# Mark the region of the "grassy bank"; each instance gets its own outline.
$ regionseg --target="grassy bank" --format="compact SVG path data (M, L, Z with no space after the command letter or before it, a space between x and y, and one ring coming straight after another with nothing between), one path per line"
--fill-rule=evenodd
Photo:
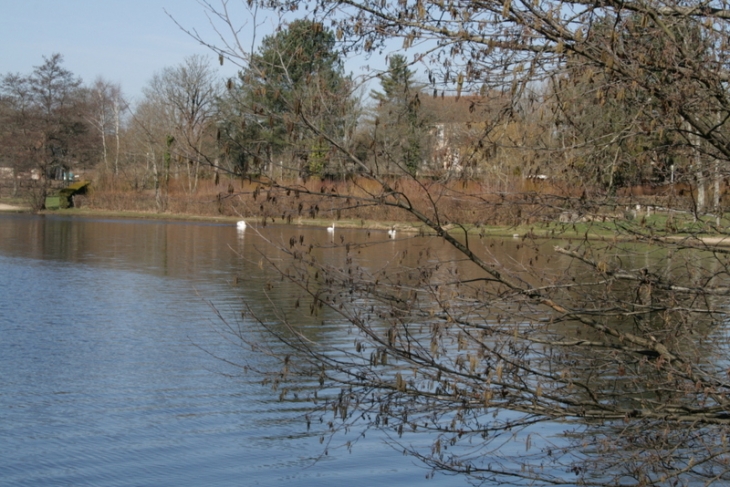
M550 222L527 225L508 225L498 226L465 224L450 224L445 227L457 236L463 234L485 237L537 238L581 240L585 238L607 240L615 239L626 240L644 240L648 237L680 239L692 238L708 244L719 245L730 245L730 236L714 230L709 221L704 229L701 222L693 222L688 217L683 231L670 232L658 231L670 222L673 226L678 224L677 218L664 215L656 215L647 223L634 223L625 221L560 223ZM71 208L62 210L46 211L41 213L86 217L145 219L165 221L200 221L234 225L242 217L201 215L165 212L147 212L119 211L94 208ZM421 224L411 222L341 219L336 221L337 227L377 230L387 230L393 228L406 234L434 234L432 230ZM302 225L307 226L325 227L332 224L332 220L313 218L303 218L289 221L285 219L267 219L266 224ZM248 217L246 222L263 226L263 217Z
M257 224L278 224L328 226L336 221L338 227L388 230L394 228L401 232L426 233L432 232L407 212L377 202L384 197L376 183L363 179L336 181L312 179L306 182L292 182L289 189L269 187L244 179L231 179L218 184L208 180L199 181L193 192L190 185L172 180L166 191L139 190L107 184L93 184L93 190L85 195L75 196L76 208L55 211L52 213L78 216L219 222L232 224L241 219ZM474 181L458 181L447 184L406 179L391 181L392 187L403 194L415 207L432 209L428 217L441 223L456 234L463 233L490 236L553 238L565 239L600 238L694 237L709 238L720 241L725 237L724 229L730 222L723 220L718 227L714 215L697 220L688 211L636 209L625 202L603 197L601 204L588 205L582 200L554 187L532 188L528 191L497 191L487 183ZM0 203L29 207L22 197L0 199Z

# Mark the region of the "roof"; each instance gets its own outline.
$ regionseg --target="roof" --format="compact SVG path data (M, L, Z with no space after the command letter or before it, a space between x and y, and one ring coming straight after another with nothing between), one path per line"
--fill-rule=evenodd
M506 101L502 96L495 97L476 95L466 95L458 97L454 96L430 96L423 94L420 99L422 110L436 123L461 123L480 122L488 118L492 117L503 109Z

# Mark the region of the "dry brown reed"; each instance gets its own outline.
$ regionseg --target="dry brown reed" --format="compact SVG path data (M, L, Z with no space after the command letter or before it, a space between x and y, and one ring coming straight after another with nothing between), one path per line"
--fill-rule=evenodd
M403 221L413 221L414 217L395 207L380 203L389 199L379 183L366 178L355 177L341 180L314 179L290 181L277 187L245 178L223 179L216 185L212 179L201 179L192 193L188 181L182 178L170 180L167 188L159 189L159 197L154 190L136 190L106 181L96 187L83 204L91 208L119 211L146 212L251 218L275 222L303 223L309 220L345 220L389 223ZM455 179L443 182L428 179L394 178L387 182L393 190L403 195L414 207L425 208L427 216L448 223L503 225L530 223L547 218L541 198L562 191L553 185L528 182L520 178L510 181L495 182Z

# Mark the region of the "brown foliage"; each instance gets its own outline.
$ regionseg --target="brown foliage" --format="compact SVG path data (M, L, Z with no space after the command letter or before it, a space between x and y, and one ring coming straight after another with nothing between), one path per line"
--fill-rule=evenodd
M176 214L191 214L205 216L225 216L264 219L269 222L302 223L308 220L342 220L379 222L416 221L414 217L397 208L376 204L373 200L383 197L382 188L372 179L355 177L345 180L322 180L318 178L295 182L280 181L274 186L244 178L232 179L224 185L215 185L212 180L202 180L196 193L190 195L184 182L172 179L166 197L166 212ZM503 182L496 188L489 182L469 180L454 180L447 182L424 180L419 181L406 177L390 180L390 184L405 195L415 207L429 206L429 198L438 198L438 216L445 224L452 223L484 225L510 225L527 224L556 218L556 210L541 209L541 198L551 196L562 198L579 197L578 191L555 183L516 178L511 185L513 191L505 191ZM157 212L155 190L136 191L131 188L121 189L103 185L91 194L87 201L88 207L117 211Z

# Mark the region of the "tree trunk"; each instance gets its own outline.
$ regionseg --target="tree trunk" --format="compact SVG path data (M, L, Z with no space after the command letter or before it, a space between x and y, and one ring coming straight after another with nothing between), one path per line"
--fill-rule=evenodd
M114 173L116 176L119 171L119 164L120 142L120 116L119 103L117 99L114 102L115 130L116 148L115 152Z

